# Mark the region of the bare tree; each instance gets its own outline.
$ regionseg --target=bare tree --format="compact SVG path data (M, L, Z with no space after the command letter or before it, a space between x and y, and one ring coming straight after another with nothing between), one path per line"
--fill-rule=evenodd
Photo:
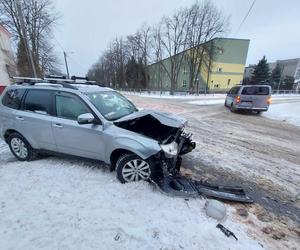
M52 37L51 35L53 28L60 16L57 12L54 11L53 5L51 0L21 0L20 2L25 18L25 25L26 32L29 38L29 42L33 57L35 66L40 76L56 68L57 63L57 59L53 51L53 47L50 42ZM24 37L21 28L21 21L17 12L16 0L0 0L0 20L11 32L18 50L17 57L19 72L20 74L29 75L28 68L28 61L24 55Z
M118 83L122 87L126 77L137 87L146 87L148 80L148 65L149 61L156 63L155 68L156 75L161 89L163 84L162 80L166 77L171 81L170 93L174 94L182 67L187 65L189 69L189 83L190 91L195 91L199 92L199 80L201 72L206 71L208 81L212 65L214 53L214 48L213 43L206 43L211 39L224 33L227 22L221 11L216 8L209 0L202 3L197 2L189 8L182 9L176 12L170 17L164 17L160 23L152 28L147 25L143 25L137 32L131 35L127 36L125 40L121 39L117 39L110 45L108 50L102 54L98 63L94 65L89 73L98 72L108 76L114 84ZM137 75L137 80L134 76ZM126 76L124 77L124 71Z
M162 60L161 63L170 80L171 84L170 90L170 94L173 95L175 90L179 74L185 53L180 53L187 49L187 27L189 23L189 19L190 17L186 9L178 11L171 17L164 17L161 24L162 30L161 42L164 53L170 60ZM169 65L166 64L170 61Z
M157 78L159 82L159 85L161 92L163 88L163 85L162 78L164 70L161 62L163 58L162 38L161 29L161 24L159 24L153 28L152 31L151 35L152 37L151 43L152 53L152 61L157 64L156 65L157 74Z
M190 49L188 55L189 74L190 78L189 83L190 91L193 92L196 90L199 94L199 78L201 71L206 71L207 75L211 74L210 73L211 64L213 53L214 48L212 48L212 44L207 44L205 43L214 38L223 34L227 26L228 28L228 18L225 18L222 13L211 1L206 1L201 3L197 2L191 6L188 10L189 19L189 23L187 27L187 34L188 32L187 42Z
M133 57L136 61L140 63L142 67L138 67L143 71L144 71L145 77L142 77L144 82L145 83L143 85L147 86L148 78L147 66L150 58L151 57L150 53L151 43L151 27L146 24L144 24L136 33L127 37L126 44L127 52L129 53L130 57ZM141 71L140 74L142 73Z

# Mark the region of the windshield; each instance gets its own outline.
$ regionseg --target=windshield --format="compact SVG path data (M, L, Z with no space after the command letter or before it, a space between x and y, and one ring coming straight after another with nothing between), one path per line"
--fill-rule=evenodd
M106 91L102 92L88 93L86 94L92 103L97 109L106 119L110 121L118 119L137 111L136 107L126 98L117 92L113 91Z

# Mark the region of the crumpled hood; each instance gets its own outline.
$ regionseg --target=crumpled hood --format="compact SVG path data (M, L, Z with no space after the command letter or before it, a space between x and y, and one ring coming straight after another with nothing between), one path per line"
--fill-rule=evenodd
M186 119L171 113L160 112L152 110L140 110L142 111L138 111L114 121L115 122L117 123L127 121L136 119L147 115L151 115L152 116L156 119L162 124L168 126L178 128L182 127L187 123Z

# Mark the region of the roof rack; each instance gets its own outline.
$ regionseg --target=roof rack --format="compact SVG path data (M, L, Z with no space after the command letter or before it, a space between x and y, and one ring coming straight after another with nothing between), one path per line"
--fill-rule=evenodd
M67 79L66 76L62 75L63 76L57 75L47 75L46 78L57 79Z
M15 84L21 85L25 83L29 85L34 85L38 83L52 84L56 84L66 88L74 89L78 89L74 86L74 84L87 85L92 85L104 87L106 85L98 84L94 81L88 81L88 77L80 77L74 76L73 75L71 79L66 79L66 77L64 76L49 75L44 78L40 78L20 77L12 77L12 79L17 80ZM75 80L83 80L79 82Z

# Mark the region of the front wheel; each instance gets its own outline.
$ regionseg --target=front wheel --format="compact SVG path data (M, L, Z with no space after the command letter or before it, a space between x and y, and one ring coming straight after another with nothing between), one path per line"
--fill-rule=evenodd
M120 157L116 164L117 179L122 183L141 181L141 180L145 181L149 180L152 176L154 172L154 164L149 160L144 160L138 156L134 154L125 154L121 156Z

